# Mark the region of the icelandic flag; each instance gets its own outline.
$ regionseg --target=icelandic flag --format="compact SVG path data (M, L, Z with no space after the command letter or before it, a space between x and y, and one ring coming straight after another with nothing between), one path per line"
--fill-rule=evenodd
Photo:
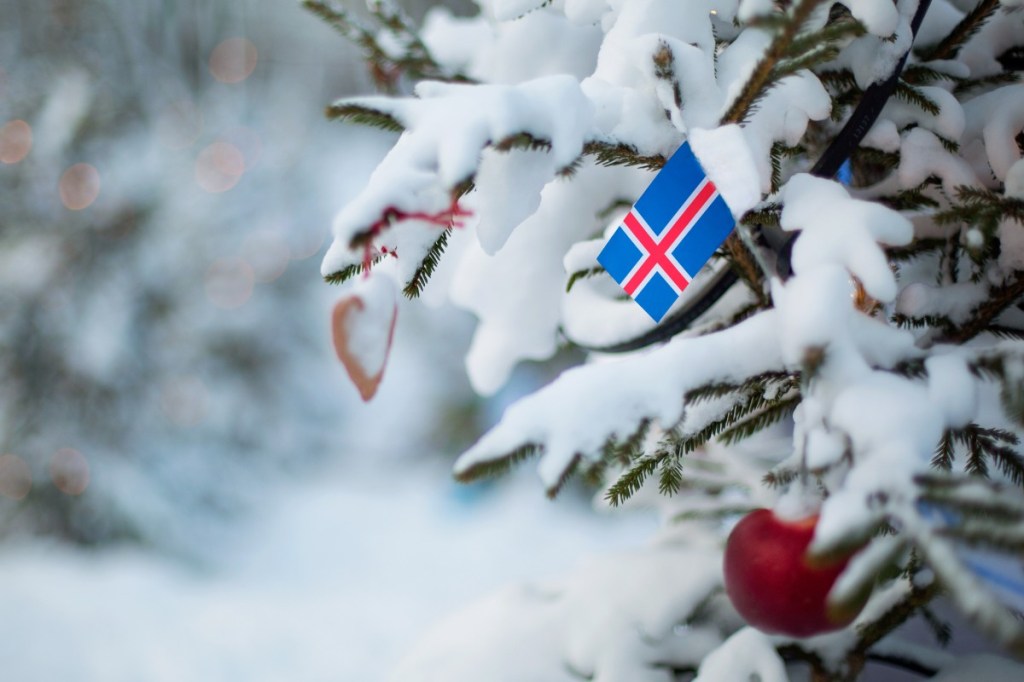
M624 290L658 323L714 252L730 234L735 224L731 211L703 170L688 143L684 143L665 164L606 243L597 260Z

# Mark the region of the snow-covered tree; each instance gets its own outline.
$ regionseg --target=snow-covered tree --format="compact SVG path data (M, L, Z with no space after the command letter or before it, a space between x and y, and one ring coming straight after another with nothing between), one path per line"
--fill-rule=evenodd
M322 275L347 287L334 319L337 349L367 397L384 368L398 292L433 303L448 298L479 318L465 365L479 394L494 394L518 362L549 358L564 344L588 350L588 360L517 403L454 466L460 480L493 475L534 457L544 486L553 497L574 475L596 483L609 504L655 504L666 518L663 535L646 551L596 559L563 582L507 591L442 625L399 669L398 680L570 681L779 680L809 672L813 679L856 679L872 659L928 674L950 663L937 649L903 642L899 626L918 615L934 627L938 646L951 634L932 607L943 596L1009 652L1023 652L1024 459L1017 448L1024 425L1024 262L1024 14L1015 0L481 0L473 17L433 9L418 27L388 3L372 2L366 20L316 0L304 4L359 44L384 95L344 99L329 106L329 117L401 133L365 188L339 212ZM596 258L653 176L686 141L736 219L735 230L657 324L621 291ZM941 678L1017 679L1022 669L1005 658L960 661ZM778 566L794 566L804 584L793 586Z
M90 545L124 539L188 550L203 545L208 531L261 493L269 471L299 466L326 451L327 424L336 425L339 404L307 381L328 350L318 328L307 323L321 308L313 256L323 241L328 204L310 189L328 178L324 156L303 154L309 122L318 123L323 72L330 66L316 45L336 41L330 30L293 6L270 10L260 21L246 21L246 3L81 1L5 7L0 52L0 419L0 537L39 532ZM330 77L331 89L352 87L346 71ZM313 31L303 47L290 44L295 30ZM301 189L314 195L297 204L290 199Z

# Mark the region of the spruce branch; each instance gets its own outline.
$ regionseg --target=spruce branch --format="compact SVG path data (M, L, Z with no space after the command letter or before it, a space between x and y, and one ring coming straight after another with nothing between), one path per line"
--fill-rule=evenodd
M821 29L800 35L794 38L789 49L791 53L798 55L819 50L822 46L859 37L865 34L866 30L862 23L849 14L845 14L829 22Z
M647 456L639 460L627 471L618 478L608 489L605 494L605 498L611 506L616 507L624 503L640 490L644 483L657 469L661 462L660 458L653 456Z
M941 529L938 533L942 536L953 539L973 547L981 547L1015 555L1024 554L1024 523L1009 524L965 518L957 525Z
M929 607L922 607L920 614L931 630L938 644L943 648L947 647L952 639L952 628L950 624L941 618Z
M802 396L796 395L791 397L775 402L754 414L737 422L719 434L719 440L723 443L729 445L734 444L752 436L764 429L780 421L791 418L802 400Z
M902 190L893 196L880 198L881 202L894 210L903 212L925 209L937 209L941 205L938 201L923 192L924 186L920 187ZM904 247L892 247L885 249L891 259L904 260L941 247L946 240L932 239L919 239Z
M955 58L960 49L982 26L996 11L999 7L999 0L981 0L950 32L947 36L932 48L920 51L921 61L943 60Z
M799 476L799 472L795 469L787 467L779 467L768 472L762 477L762 481L767 487L775 489L786 486L794 481Z
M415 80L432 80L470 82L464 75L450 73L435 60L413 26L399 9L381 0L373 0L367 5L372 17L382 28L388 32L403 49L402 54L394 54L383 46L378 39L377 31L359 22L348 12L325 0L303 0L303 7L321 19L344 37L363 49L365 61L371 66L371 74L378 86L388 90L393 90L399 77L404 74Z
M850 69L842 68L844 69L831 69L818 72L816 75L823 85L832 92L836 94L847 92L853 90L859 92L860 88L858 87L856 79L853 73Z
M781 206L777 204L769 204L760 208L751 210L742 216L740 222L752 228L756 227L767 226L778 227L781 223Z
M580 453L576 453L562 472L555 484L546 489L546 494L549 499L554 499L563 490L566 485L579 471L583 458Z
M941 110L938 104L924 94L917 88L909 84L902 78L897 84L893 94L896 98L908 103L914 105L926 113L936 116L940 114Z
M918 499L924 502L946 508L966 517L974 517L1013 522L1024 521L1024 500L1018 492L1009 488L1005 483L959 474L936 472L915 477L915 483L920 491Z
M1002 218L1016 221L1024 227L1024 200L999 194L983 188L967 186L956 187L956 200L947 208L935 215L936 222L942 225L972 224L978 226L985 231L991 233Z
M954 94L962 96L976 89L1001 87L1001 86L1013 84L1020 82L1020 75L1012 71L1008 71L976 78L959 79L954 89Z
M954 459L954 439L951 431L947 429L941 438L931 462L934 468L951 471Z
M670 522L674 524L683 523L691 521L714 521L743 515L753 511L758 507L750 504L721 504L684 510L673 515Z
M457 480L464 483L473 482L485 478L493 478L504 474L511 470L515 465L540 454L542 446L535 443L527 443L499 458L475 463L470 467L455 474Z
M369 271L374 266L383 260L384 255L379 255L373 258L369 266L363 261L348 266L336 272L324 276L324 281L329 284L334 285L338 285L344 283L358 275Z
M780 384L796 382L796 375L781 371L770 371L749 377L744 383L734 383L720 382L702 385L687 391L684 397L686 404L695 404L705 401L716 399L760 387L767 386L770 382Z
M662 39L652 57L655 68L655 77L669 84L673 94L673 102L677 111L681 110L682 104L682 95L681 86L675 72L675 56L669 44Z
M921 63L908 64L904 69L901 75L901 80L910 85L927 85L942 81L960 82L962 79L949 74Z
M749 382L746 389L746 395L735 402L723 415L708 422L697 430L673 443L680 454L688 454L703 446L713 438L722 436L726 432L735 427L735 431L728 442L734 442L751 435L746 431L762 421L767 425L784 418L795 409L800 400L799 396L767 397L768 387L765 383ZM785 395L789 388L793 388L793 380L786 377L787 388L776 392L776 396Z
M798 56L784 59L775 65L770 76L770 82L775 83L804 69L812 69L816 66L832 61L839 55L840 50L836 45L818 45L815 49Z
M940 594L941 586L937 581L933 581L929 584L924 586L912 586L907 595L874 620L863 624L858 627L858 643L853 652L866 655L869 649L899 626L908 620Z
M507 152L512 150L541 151L547 152L551 150L552 146L551 141L537 137L527 132L521 132L508 136L496 142L492 145L495 150L501 152Z
M770 161L772 170L771 175L771 194L778 193L782 183L782 163L785 158L791 158L800 156L807 151L801 145L789 146L780 141L773 143L770 154ZM749 224L744 216L743 224Z
M670 496L675 494L679 491L683 481L682 464L679 458L671 457L667 457L662 460L659 472L659 492L663 495Z
M999 314L1015 303L1024 293L1024 271L1017 271L1004 283L990 290L987 300L975 309L967 321L954 327L950 332L939 340L944 343L954 343L960 345L973 338L988 328Z
M768 15L760 18L755 25L777 30L776 34L764 55L758 62L748 80L723 117L722 124L740 123L746 120L756 102L762 97L773 82L773 77L777 76L776 67L781 61L792 54L791 47L798 34L822 0L797 0L791 13Z
M985 328L984 332L992 334L1002 339L1019 340L1017 341L1024 340L1024 329L1019 329L997 324L992 324Z
M565 288L566 293L570 292L577 281L584 279L588 279L606 272L604 268L600 266L596 266L588 269L580 270L571 273Z
M443 230L431 246L414 273L412 277L403 290L404 295L411 299L419 296L439 263L441 257L447 246L453 228L449 226Z
M769 307L771 302L763 284L764 277L769 274L763 271L757 259L738 234L738 229L732 232L724 243L722 249L734 271L755 296L763 308Z
M1024 486L1024 458L1012 448L1020 443L1018 435L1004 429L983 427L973 423L961 428L947 430L940 441L932 463L936 468L947 471L951 470L955 453L954 443L959 443L964 446L966 454L964 468L968 473L985 478L989 477L989 463L995 464L1014 485Z
M404 125L391 115L356 103L342 101L328 106L325 112L326 117L330 120L335 120L373 127L392 132L400 132L404 131Z
M600 141L587 141L584 146L583 153L588 156L592 156L598 165L607 166L630 166L637 167L647 170L657 171L665 164L666 158L661 155L644 156L633 146L623 143Z

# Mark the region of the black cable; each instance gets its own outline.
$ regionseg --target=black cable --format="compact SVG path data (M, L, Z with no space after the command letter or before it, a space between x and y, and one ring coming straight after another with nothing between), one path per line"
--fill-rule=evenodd
M901 57L889 78L884 81L874 83L868 87L847 122L809 172L815 176L832 178L857 147L870 129L895 90L910 53L909 47L907 52ZM713 306L740 279L731 268L720 272L701 295L650 330L636 337L617 343L599 347L573 342L585 350L608 353L630 352L667 340L685 330L701 315ZM799 232L794 232L787 237L777 251L777 265L780 277L787 279L792 273L790 260L792 246ZM921 0L911 21L911 36L915 37L930 4L930 0Z
M888 654L869 652L865 657L870 661L903 669L920 675L926 677L933 677L938 674L939 670L929 666L909 657L893 654Z

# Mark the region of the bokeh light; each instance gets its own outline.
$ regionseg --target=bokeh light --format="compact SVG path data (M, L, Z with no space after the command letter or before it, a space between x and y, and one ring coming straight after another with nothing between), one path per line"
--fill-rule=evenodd
M221 139L235 146L242 154L247 171L253 169L258 163L262 155L263 143L261 136L251 128L243 126L237 126L226 131L222 134Z
M190 147L198 140L203 128L203 119L201 111L189 99L180 99L167 106L160 114L157 121L157 132L160 142L166 147L173 150L182 150Z
M291 244L291 254L293 259L298 260L306 259L318 253L326 240L327 230L315 227L296 230L292 235Z
M70 448L61 448L54 453L51 459L49 469L52 481L59 490L67 495L76 496L81 495L87 488L90 476L88 463L85 457L77 450Z
M196 376L180 376L167 381L162 385L160 393L160 404L162 410L170 422L183 427L193 427L202 422L205 416L208 394L205 384Z
M212 143L203 149L198 156L196 163L195 175L197 183L206 191L212 193L222 193L234 187L239 181L246 169L245 159L238 147L230 143L218 140Z
M290 260L291 254L287 241L282 234L269 230L262 230L249 235L244 241L242 249L242 257L252 268L255 280L264 283L274 281L284 273Z
M212 74L218 81L225 83L239 83L249 77L255 68L259 54L254 44L246 38L238 37L232 37L224 40L217 45L211 53L209 61L209 67Z
M28 154L32 145L32 130L29 124L22 120L11 120L0 129L0 162L10 165L22 161Z
M21 500L27 496L32 486L32 478L30 466L21 458L16 455L7 453L0 456L0 495L17 500Z
M100 190L100 176L98 171L94 166L84 163L79 163L68 168L62 176L59 183L59 191L61 200L64 206L71 210L81 210L90 206L98 197Z
M255 280L252 267L242 259L227 258L215 261L208 270L205 279L205 290L210 301L217 307L228 310L239 308L249 300L252 294Z

